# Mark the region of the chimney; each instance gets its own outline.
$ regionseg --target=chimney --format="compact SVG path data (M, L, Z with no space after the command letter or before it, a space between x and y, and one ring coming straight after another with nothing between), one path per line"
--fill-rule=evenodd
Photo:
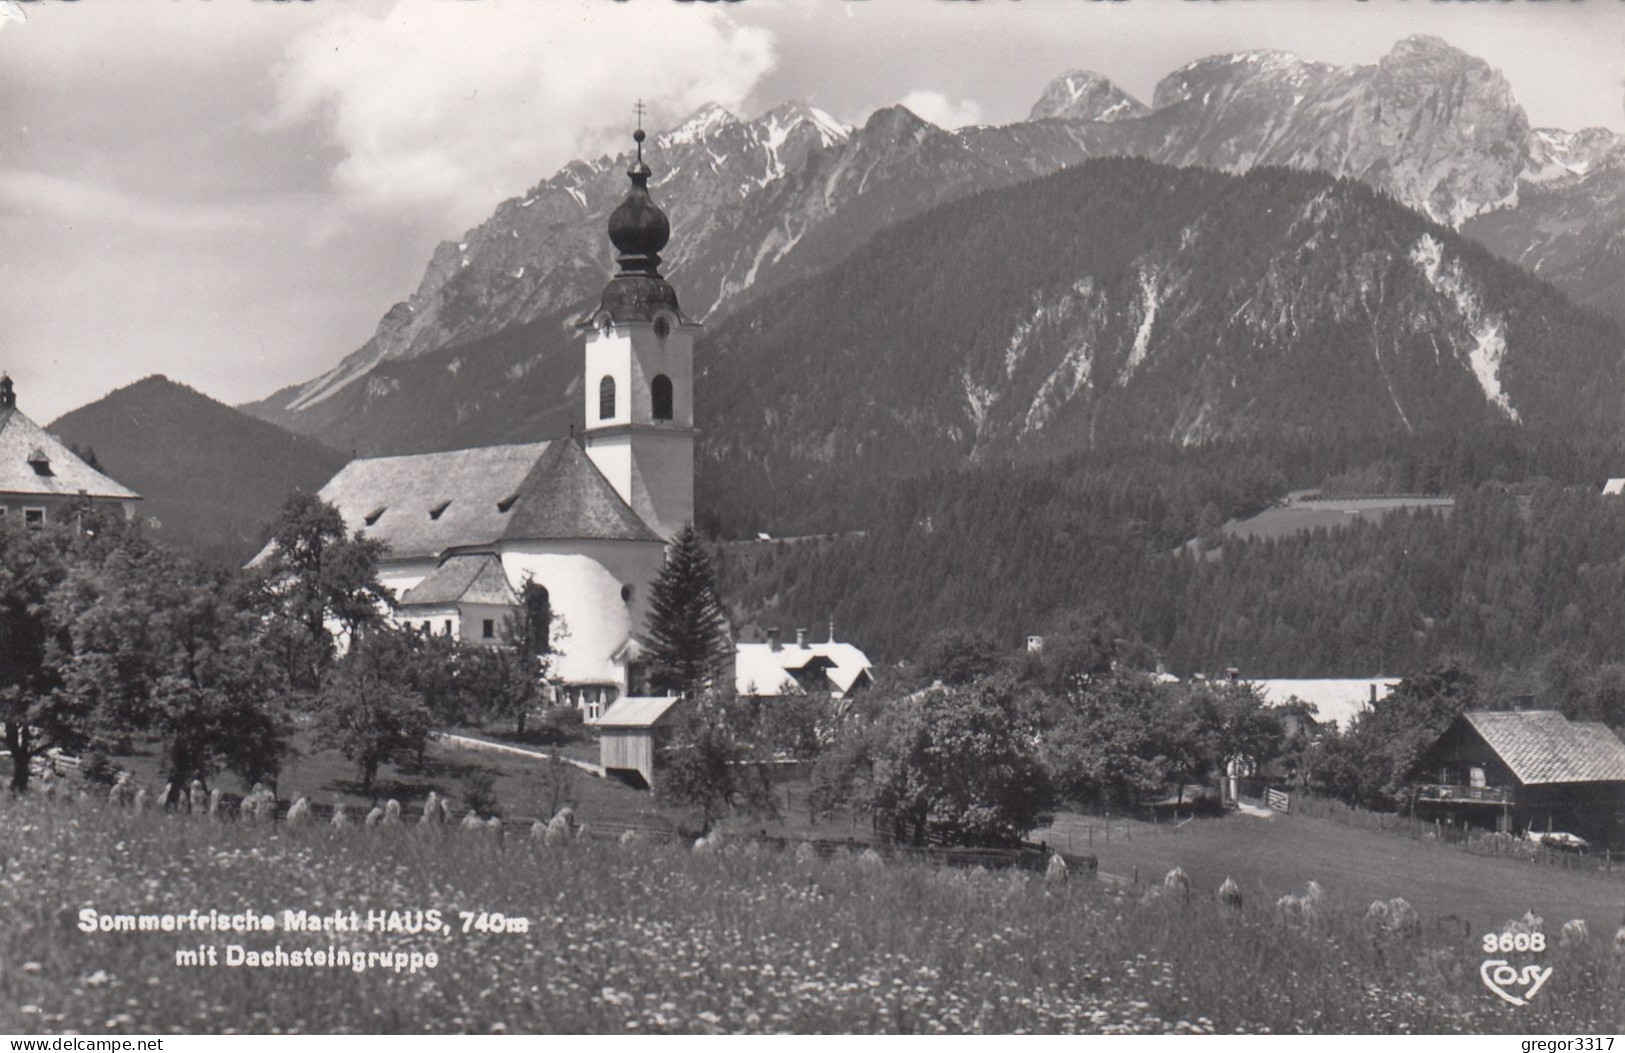
M1239 668L1235 667L1230 667L1226 669L1226 678L1233 683L1239 680Z
M1370 697L1369 701L1371 706L1374 707L1378 700L1378 686L1375 682L1369 685L1370 691Z
M16 400L13 383L9 375L0 373L0 410L15 408Z
M775 627L767 629L767 636L770 650L776 652L781 650L780 635L780 629Z
M808 639L808 629L799 627L796 631L796 643L798 648L803 649L809 649L810 645Z

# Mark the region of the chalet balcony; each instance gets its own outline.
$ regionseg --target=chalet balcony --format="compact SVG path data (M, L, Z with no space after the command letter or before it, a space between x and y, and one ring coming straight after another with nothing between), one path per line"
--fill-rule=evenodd
M1416 787L1416 801L1462 803L1478 803L1500 805L1512 803L1512 792L1510 788L1498 787L1443 784L1423 784Z

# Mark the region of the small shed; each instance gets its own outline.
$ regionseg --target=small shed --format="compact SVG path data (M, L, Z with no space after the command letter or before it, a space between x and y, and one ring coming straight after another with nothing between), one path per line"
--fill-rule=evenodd
M594 723L600 734L600 762L608 775L613 775L642 788L654 788L657 754L668 742L682 699L678 697L644 697L626 696L615 701Z

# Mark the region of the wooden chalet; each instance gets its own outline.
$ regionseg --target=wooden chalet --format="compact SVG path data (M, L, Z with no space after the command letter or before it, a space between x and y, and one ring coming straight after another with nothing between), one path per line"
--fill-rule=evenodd
M1625 743L1603 723L1575 723L1555 711L1474 712L1462 713L1423 755L1414 772L1413 800L1418 817L1518 834L1558 831L1579 835L1595 845L1625 846Z

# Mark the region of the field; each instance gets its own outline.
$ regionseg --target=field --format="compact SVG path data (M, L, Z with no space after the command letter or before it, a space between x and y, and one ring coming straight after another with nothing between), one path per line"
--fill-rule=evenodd
M807 861L742 845L702 854L683 846L591 840L547 847L511 830L506 838L448 828L288 828L147 813L33 796L0 804L7 833L0 879L0 1031L28 1033L273 1032L1190 1032L1619 1032L1625 1025L1618 994L1625 972L1606 929L1585 945L1550 949L1540 959L1555 975L1531 1003L1517 1009L1491 996L1480 982L1478 945L1438 934L1370 939L1360 926L1362 875L1321 873L1331 905L1298 927L1277 918L1271 904L1300 874L1262 862L1246 876L1247 900L1239 916L1221 914L1198 873L1196 895L1147 902L1109 882L893 865L876 868L850 856ZM426 933L81 932L78 921L85 907L106 914L228 912L441 910L453 931ZM418 972L326 967L227 967L227 947L266 948L436 953ZM1216 820L1211 844L1179 835L1132 841L1159 851L1209 850L1242 833ZM461 931L459 910L527 919L522 931ZM204 947L220 954L218 967L177 964L176 952Z
M1454 503L1450 498L1405 496L1388 497L1307 499L1300 493L1293 493L1286 503L1247 518L1226 523L1223 528L1224 534L1245 540L1274 538L1321 529L1333 529L1358 520L1378 521L1390 512L1401 509L1435 509L1448 514Z
M1403 896L1431 926L1452 916L1478 937L1507 920L1531 911L1556 926L1572 918L1584 918L1592 932L1612 935L1625 918L1625 879L1591 871L1571 870L1511 858L1474 855L1445 844L1351 826L1328 819L1279 814L1267 819L1244 815L1194 822L1176 833L1151 834L1143 824L1130 841L1117 832L1108 845L1097 836L1091 847L1105 873L1157 875L1177 865L1187 869L1197 890L1213 890L1228 876L1261 895L1302 887L1310 879L1318 881L1349 909L1361 908L1375 899ZM1065 851L1068 845L1051 834L1052 842Z

